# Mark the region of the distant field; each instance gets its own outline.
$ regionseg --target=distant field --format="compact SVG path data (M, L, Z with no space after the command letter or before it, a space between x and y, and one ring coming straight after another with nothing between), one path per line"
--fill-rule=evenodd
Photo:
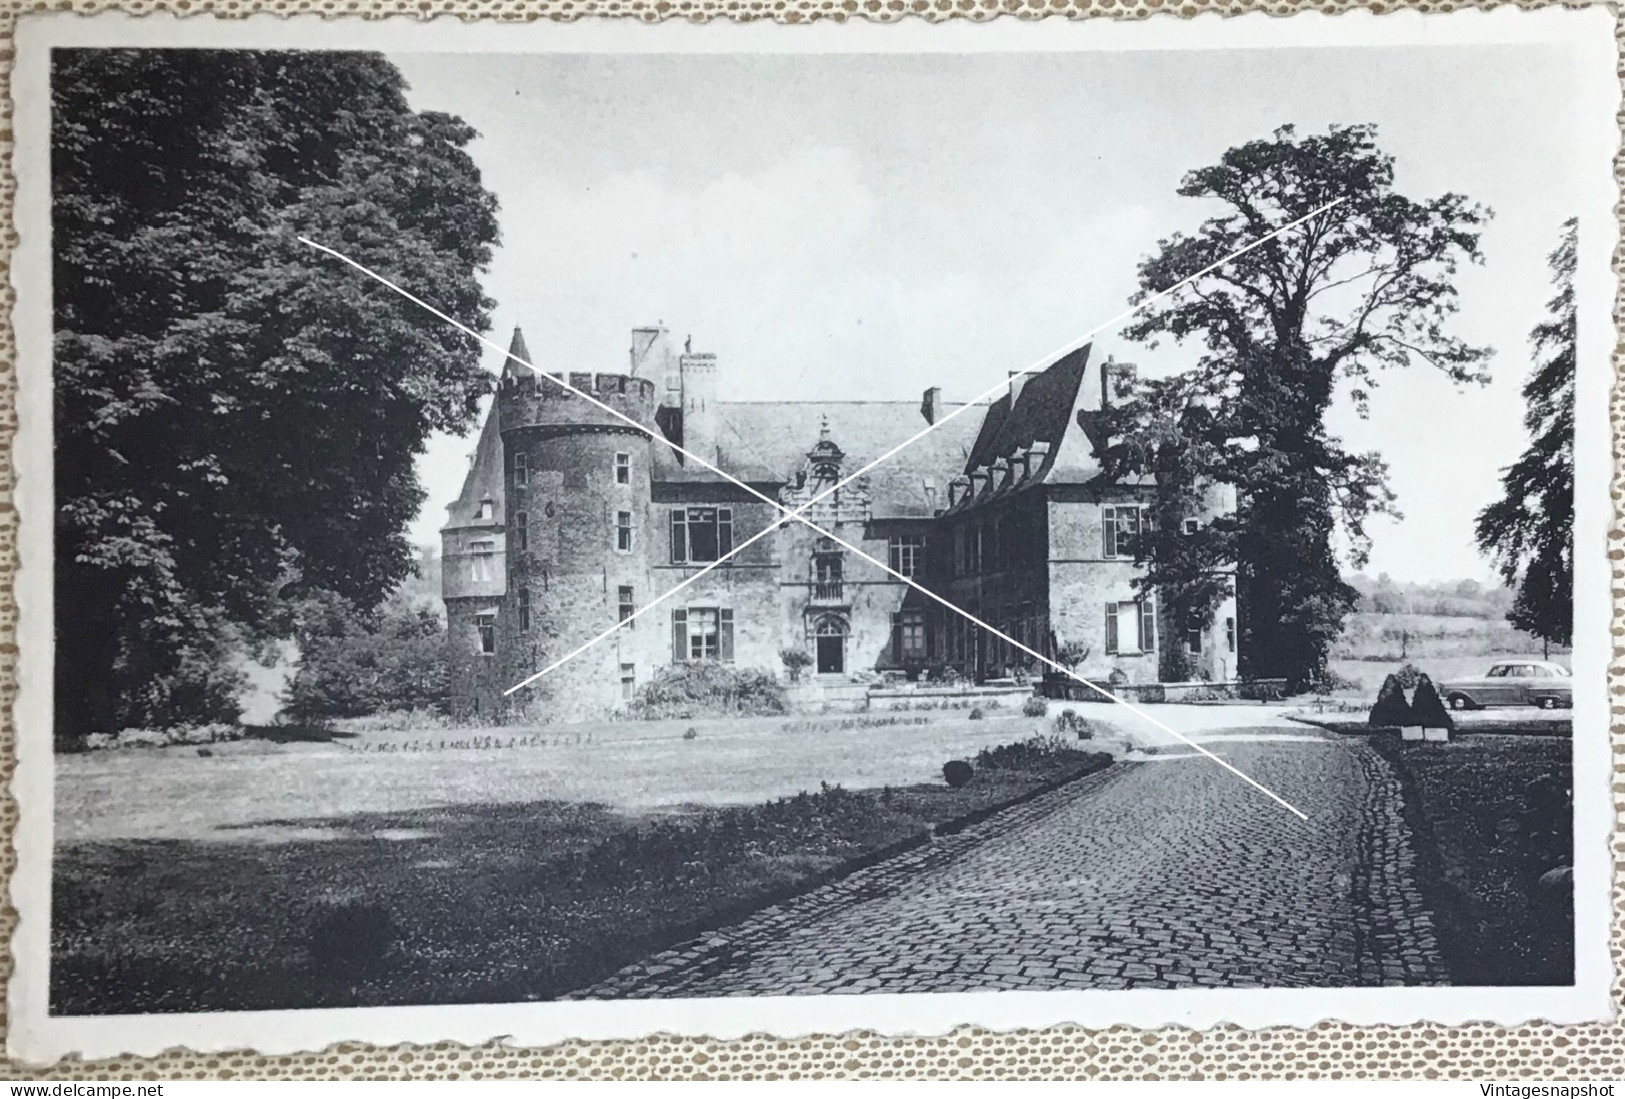
M1398 671L1406 662L1413 663L1437 683L1449 679L1481 675L1496 661L1522 659L1541 659L1538 649L1534 652L1488 652L1481 655L1413 656L1407 660L1368 660L1334 657L1330 662L1331 670L1343 678L1359 684L1359 689L1352 688L1343 693L1374 696L1386 675ZM1552 654L1550 661L1570 668L1570 655Z
M1514 629L1504 619L1413 614L1359 612L1349 616L1342 636L1334 648L1335 658L1393 660L1396 664L1408 659L1421 665L1421 658L1433 659L1459 657L1479 659L1491 654L1539 657L1543 649L1539 640Z

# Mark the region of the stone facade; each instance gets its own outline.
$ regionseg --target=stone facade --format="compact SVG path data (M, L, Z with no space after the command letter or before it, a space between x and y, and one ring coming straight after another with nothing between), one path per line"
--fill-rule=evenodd
M443 587L454 654L454 706L463 714L502 720L571 720L613 712L662 668L679 661L714 660L782 675L781 651L800 648L813 660L805 675L834 682L888 671L914 678L952 672L977 681L1044 669L1026 654L943 606L933 594L1048 657L1064 646L1087 652L1076 670L1090 679L1154 683L1176 649L1192 675L1221 681L1235 677L1235 608L1226 605L1205 632L1182 630L1137 600L1131 539L1153 487L1109 482L1102 475L1092 418L1132 379L1132 367L1108 361L1091 371L1087 347L1021 379L996 401L976 407L946 406L933 388L919 407L895 402L721 402L715 356L678 347L664 327L635 329L625 373L569 373L564 380L655 433L645 433L510 359L443 537ZM811 505L807 519L934 593L914 589L677 451L678 445L789 508L799 507L915 433L926 423L941 425L864 476ZM1197 522L1234 505L1216 491ZM562 665L516 692L510 688L561 659ZM644 613L638 609L680 584L679 594ZM529 361L522 334L515 330L512 354ZM724 566L702 569L737 548Z

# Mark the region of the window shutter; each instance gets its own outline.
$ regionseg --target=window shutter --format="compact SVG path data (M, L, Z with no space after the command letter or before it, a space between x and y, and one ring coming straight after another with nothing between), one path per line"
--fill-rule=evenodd
M1116 603L1107 603L1106 608L1106 636L1105 651L1110 654L1116 654L1118 650L1118 608Z
M730 508L719 508L718 513L718 560L733 552L733 538L732 513Z
M1141 649L1145 652L1156 652L1155 616L1154 605L1151 600L1142 600L1139 605L1141 642Z
M687 545L686 510L682 508L674 508L671 513L671 559L673 563L683 563L687 561Z
M686 609L673 609L672 614L672 640L673 648L672 663L677 664L683 663L687 659L688 645L687 616Z
M1117 555L1115 532L1115 509L1108 507L1104 507L1101 512L1102 516L1103 548L1103 556L1109 559Z
M901 613L892 613L891 618L892 648L892 659L894 663L901 663L903 656L903 617Z
M725 663L732 663L734 659L734 615L733 610L724 608L719 611L718 643L719 647L719 659Z

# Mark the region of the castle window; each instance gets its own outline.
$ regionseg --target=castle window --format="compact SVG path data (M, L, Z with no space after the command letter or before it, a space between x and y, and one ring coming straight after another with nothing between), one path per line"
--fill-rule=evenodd
M635 664L620 664L620 677L621 697L623 701L632 701L635 695L636 685Z
M1225 628L1227 647L1228 652L1233 653L1236 651L1236 621L1234 617L1227 617L1225 621Z
M618 589L619 616L618 621L626 622L632 619L635 613L634 590L631 585L621 585ZM634 621L628 628L635 626Z
M528 484L528 455L523 452L519 452L514 455L513 462L513 481L515 485L521 487Z
M614 475L616 484L629 485L631 478L631 457L629 453L619 452L614 455Z
M1183 532L1187 535L1192 535L1198 533L1200 529L1200 521L1196 518L1187 518L1183 520Z
M672 610L673 663L693 661L718 661L731 664L734 659L734 618L732 608L690 608Z
M1188 652L1194 655L1199 655L1202 651L1202 627L1198 624L1193 624L1187 628L1185 641Z
M1145 600L1112 602L1106 605L1106 653L1129 655L1155 651L1155 621L1153 603Z
M477 515L478 521L487 522L494 519L494 501L489 498L484 498L479 505Z
M617 511L616 516L616 548L618 552L631 552L633 548L633 538L632 515L631 511Z
M528 631L531 627L531 596L528 588L521 588L518 594L518 629L522 632Z
M966 531L966 573L975 574L980 572L982 568L982 527L980 523L973 523Z
M495 542L488 540L470 542L470 577L472 582L488 582L494 578Z
M671 515L671 559L674 564L709 563L731 554L733 547L733 521L731 508L707 507L673 508Z
M1136 543L1143 530L1149 529L1149 524L1145 522L1145 507L1137 505L1111 506L1102 508L1103 546L1103 556L1109 559L1133 559L1136 555Z
M516 547L518 552L523 553L528 551L528 512L518 510L515 514L515 525Z
M891 569L902 576L912 578L918 573L923 556L924 540L922 535L910 534L908 535L892 535L889 540L889 564Z
M478 614L474 619L480 641L480 652L484 655L494 655L496 650L496 616L492 614Z
M926 626L924 612L917 610L906 610L892 615L893 634L892 638L893 660L897 663L924 661L927 657Z

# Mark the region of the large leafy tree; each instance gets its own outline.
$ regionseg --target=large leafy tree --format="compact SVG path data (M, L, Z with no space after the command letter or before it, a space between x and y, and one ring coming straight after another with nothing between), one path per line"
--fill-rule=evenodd
M1517 591L1508 619L1513 625L1542 639L1547 646L1572 644L1573 606L1574 420L1577 327L1574 291L1578 220L1566 221L1559 245L1549 258L1555 294L1548 304L1548 317L1533 329L1530 337L1537 365L1522 389L1526 405L1524 421L1531 442L1522 456L1502 474L1503 497L1482 510L1477 521L1477 543L1495 562L1502 579Z
M1291 127L1227 151L1217 164L1188 173L1178 192L1219 209L1196 232L1167 238L1140 267L1141 297L1171 286L1335 199L1341 203L1211 272L1151 307L1127 331L1152 345L1167 337L1201 349L1192 369L1144 387L1114 412L1112 462L1118 473L1156 473L1160 510L1171 520L1201 491L1224 485L1236 491L1236 514L1189 534L1176 521L1159 522L1140 549L1149 567L1143 585L1161 597L1164 613L1204 625L1232 589L1238 594L1242 673L1306 684L1323 676L1328 651L1359 594L1342 580L1334 546L1340 529L1360 565L1369 547L1365 526L1371 515L1395 511L1381 456L1349 452L1325 427L1325 415L1340 389L1363 411L1382 370L1419 364L1461 383L1482 381L1487 349L1471 346L1446 331L1457 304L1454 277L1462 263L1480 261L1478 236L1489 212L1454 193L1419 202L1393 190L1393 160L1377 148L1375 127L1359 124L1301 136Z
M477 135L454 116L410 109L399 70L380 56L354 53L175 50L68 50L52 55L55 345L57 725L69 737L110 726L132 676L151 677L196 648L195 637L225 621L253 633L278 621L279 596L294 587L330 590L367 607L380 601L413 567L404 531L424 499L412 465L431 431L466 431L489 384L478 367L478 343L298 241L301 234L340 249L405 286L428 288L437 303L475 328L487 327L490 304L477 282L497 238L496 203L464 148Z

